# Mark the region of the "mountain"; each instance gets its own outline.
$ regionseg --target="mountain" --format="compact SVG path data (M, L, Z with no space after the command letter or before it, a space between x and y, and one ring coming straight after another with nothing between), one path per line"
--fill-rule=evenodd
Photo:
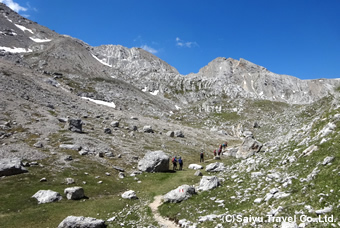
M59 34L16 13L0 2L0 174L1 178L0 193L0 227L56 227L69 215L101 218L111 227L160 227L165 217L182 227L316 227L339 225L339 175L340 79L301 80L291 76L275 74L262 67L243 59L238 60L219 57L211 61L196 74L182 75L173 67L154 55L140 48L128 48L118 45L105 45L93 47L78 39ZM138 168L145 155L161 150L168 156L182 156L185 170L156 173L141 172ZM51 190L63 193L66 187L80 187L84 189L86 197L75 201L64 198L57 203L41 205L32 197L39 190ZM159 196L179 195L185 200L180 203L159 203ZM196 170L189 169L189 164L198 163L201 150L204 154L203 169L195 175ZM233 215L243 218L258 217L267 221L225 221ZM125 199L120 196L128 190L134 190L139 200ZM228 145L220 157L213 157L213 151L227 141ZM332 218L336 221L317 222L300 218L314 218L318 216ZM208 186L202 186L206 180L213 180L219 187L203 191ZM299 219L288 224L282 218L295 216ZM268 215L278 219L269 222Z

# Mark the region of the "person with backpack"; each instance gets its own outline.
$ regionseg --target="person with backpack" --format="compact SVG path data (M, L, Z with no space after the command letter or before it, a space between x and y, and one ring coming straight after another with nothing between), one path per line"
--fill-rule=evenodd
M214 155L215 158L216 156L216 148L213 153Z
M202 148L200 155L200 162L204 162L204 153Z
M218 155L219 157L222 151L222 145L220 145L218 151Z
M180 156L178 160L179 166L179 170L182 170L183 166L183 161L181 157Z
M173 170L176 170L177 168L177 160L176 156L172 158Z

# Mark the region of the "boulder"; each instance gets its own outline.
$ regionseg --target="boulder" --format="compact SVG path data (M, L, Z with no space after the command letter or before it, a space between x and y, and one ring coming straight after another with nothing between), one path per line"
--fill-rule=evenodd
M154 132L151 126L144 126L143 128L143 132L148 133L154 133Z
M121 198L128 199L138 199L138 197L136 195L135 191L131 190L124 192L121 196L123 197Z
M203 176L203 175L200 170L197 170L194 175L197 176Z
M138 164L138 168L140 171L149 172L159 172L168 171L169 169L169 156L167 155L162 151L152 151L154 152L149 152L145 154L144 158L139 161Z
M110 128L104 128L104 133L107 134L111 134L112 132Z
M261 143L256 140L251 136L247 136L244 140L242 144L238 150L236 154L236 158L241 158L245 159L251 156L260 151L262 147L262 143Z
M225 168L224 164L219 162L215 162L217 163L214 163L207 165L205 170L208 172L219 172L224 170Z
M177 203L186 200L196 193L195 188L192 186L187 185L183 185L169 192L163 196L163 198L164 202Z
M76 181L72 178L65 178L65 183L68 185L76 183L74 182Z
M96 219L95 218L79 216L80 217L74 216L69 216L63 220L58 226L58 228L75 228L73 227L82 228L104 228L106 227L105 222L104 220Z
M323 160L322 165L326 165L330 163L334 160L334 157L332 156L328 156Z
M165 134L170 137L174 137L175 135L174 131L169 131Z
M198 190L205 191L218 187L220 184L220 183L219 179L215 176L203 176L201 180L199 185Z
M113 127L119 127L119 121L113 121L113 123L112 121L110 125Z
M35 193L32 197L37 199L39 204L45 203L49 203L57 201L60 201L62 198L62 196L57 192L50 190L39 190L39 191Z
M175 132L174 130L174 135L177 137L182 137L183 139L184 135L181 130L176 130Z
M27 169L24 168L22 163L20 159L16 158L12 158L14 159L1 159L0 162L0 177L3 176L7 176L19 174L23 173L28 172Z
M187 167L190 169L199 170L199 169L203 169L203 166L196 164L191 164Z
M82 132L82 127L83 123L82 123L81 119L69 119L68 122L69 126L68 127L69 130L73 132L82 133L83 131Z
M66 194L67 199L70 200L76 200L81 199L85 197L83 188L81 187L72 187L64 189L64 194Z

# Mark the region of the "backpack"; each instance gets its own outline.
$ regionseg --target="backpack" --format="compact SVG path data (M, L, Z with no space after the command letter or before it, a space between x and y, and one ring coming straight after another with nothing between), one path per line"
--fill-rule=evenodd
M175 162L175 158L173 156L172 161L173 164Z
M179 164L182 164L183 163L182 159L180 159L178 160Z

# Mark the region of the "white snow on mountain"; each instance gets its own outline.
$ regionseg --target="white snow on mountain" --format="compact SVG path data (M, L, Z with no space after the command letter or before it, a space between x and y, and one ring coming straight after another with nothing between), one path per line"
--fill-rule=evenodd
M80 97L87 100L88 100L97 104L103 105L114 108L117 106L112 102L108 102L100 100L97 100L85 97Z
M111 67L113 66L101 60L95 56L96 55L91 54L95 59L104 65Z
M32 39L33 41L38 43L49 42L52 40L50 39L42 39L30 37L31 41Z
M20 29L25 32L25 31L29 31L30 33L34 34L32 30L25 27L21 25L15 24L14 25Z
M5 52L16 53L25 53L32 52L32 50L31 49L19 48L16 47L12 48L8 47L4 47L0 46L0 50L4 50Z

